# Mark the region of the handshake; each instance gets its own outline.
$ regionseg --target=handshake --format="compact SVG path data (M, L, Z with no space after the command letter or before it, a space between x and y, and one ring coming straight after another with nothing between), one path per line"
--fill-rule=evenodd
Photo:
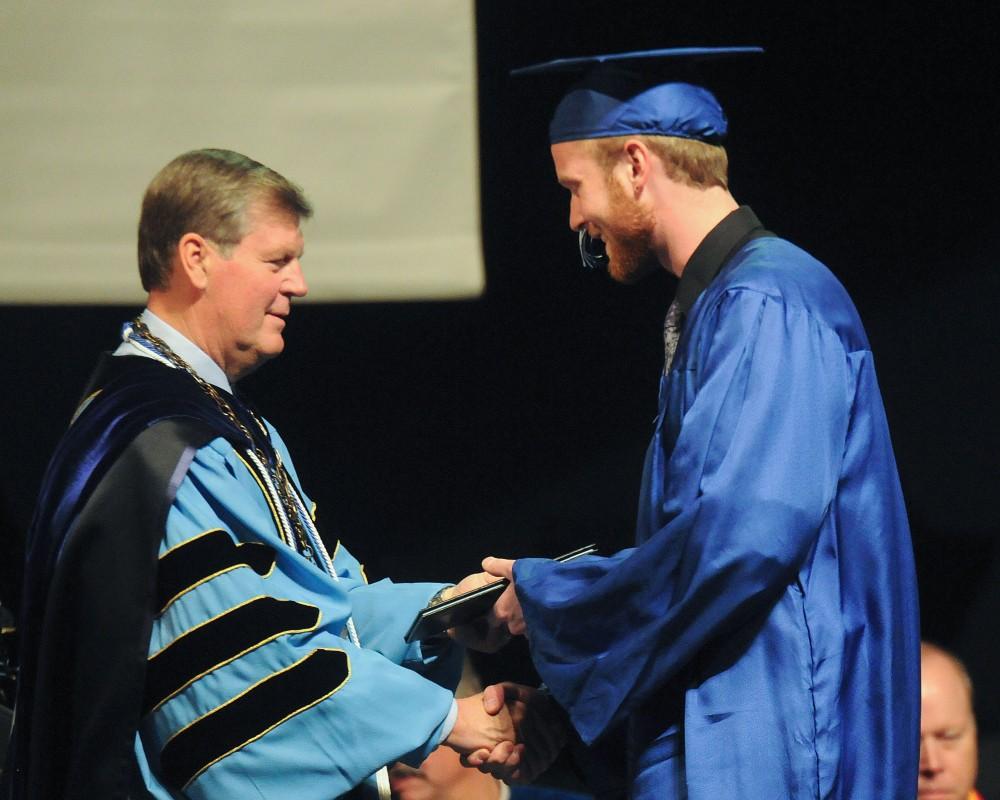
M505 682L489 686L479 694L457 700L458 718L452 731L443 743L460 753L462 763L510 783L529 783L546 770L558 755L566 741L568 722L564 712L547 692L515 683ZM475 623L451 629L449 635L474 649L488 652L498 649L510 636L524 633L523 617L511 583L502 594L488 615ZM452 593L467 592L502 578L512 579L513 561L489 558L482 563L487 572L470 575L453 588Z
M563 711L546 692L518 684L506 682L489 686L481 693L457 700L458 716L454 727L443 743L459 753L463 764L494 776L509 783L528 783L544 772L555 759L566 741L567 722Z

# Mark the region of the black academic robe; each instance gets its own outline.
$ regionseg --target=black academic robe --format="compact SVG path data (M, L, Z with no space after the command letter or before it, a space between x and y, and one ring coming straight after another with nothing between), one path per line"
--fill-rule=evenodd
M5 800L105 799L149 797L135 766L134 743L141 710L148 642L153 614L158 548L173 496L196 449L220 435L239 443L241 435L188 375L145 358L102 356L85 397L101 392L102 402L90 407L86 398L48 466L27 545L25 577L19 626L21 661L15 719L0 795Z

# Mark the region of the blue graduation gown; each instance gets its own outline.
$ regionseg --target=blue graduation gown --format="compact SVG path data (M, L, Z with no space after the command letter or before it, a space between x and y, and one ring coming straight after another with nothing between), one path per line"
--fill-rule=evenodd
M853 303L826 267L787 241L767 236L741 245L691 307L672 367L661 380L658 417L644 467L635 547L606 558L592 557L564 564L538 559L516 561L515 579L536 667L586 743L624 726L629 735L631 796L637 798L914 798L919 733L919 633L916 583L907 520L869 345Z

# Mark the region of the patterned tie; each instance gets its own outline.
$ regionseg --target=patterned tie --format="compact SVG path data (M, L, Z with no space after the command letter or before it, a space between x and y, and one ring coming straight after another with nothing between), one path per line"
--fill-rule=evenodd
M674 357L680 336L683 319L683 315L676 298L669 307L664 323L664 350L665 354L664 375L668 374Z

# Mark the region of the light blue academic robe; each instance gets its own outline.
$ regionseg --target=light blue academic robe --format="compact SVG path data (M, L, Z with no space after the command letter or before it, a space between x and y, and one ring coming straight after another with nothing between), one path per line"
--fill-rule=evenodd
M660 382L659 414L644 468L635 547L606 558L590 557L564 564L538 559L517 560L514 573L536 667L586 743L628 731L631 798L831 798L912 800L916 792L919 716L919 632L916 584L908 525L871 351L854 306L832 274L808 254L781 239L765 236L742 245L690 308L672 367Z
M182 567L205 537L227 536L230 542L264 551L263 563L250 556L244 564L204 575L194 567L194 580L170 598L154 620L149 648L150 664L163 655L192 665L221 638L243 641L239 648L219 645L223 663L174 669L166 673L192 671L196 679L175 692L171 674L157 682L136 740L136 753L149 789L156 798L287 798L325 800L343 795L384 765L399 760L418 766L450 729L454 686L461 670L460 647L422 653L420 643L406 645L402 639L414 615L442 585L436 584L394 584L386 579L369 585L358 562L342 545L332 554L339 580L334 580L281 541L264 494L236 451L221 438L197 451L168 514L166 533L160 549L161 579L167 554L181 555ZM281 710L268 695L236 714L236 702L250 700L273 679L317 656L324 660L318 669L289 673L302 698ZM183 795L172 794L160 755L186 731L190 739L172 755L176 771L184 773ZM291 459L276 430L268 426L271 439L297 484ZM344 629L349 614L353 617L363 647L352 645ZM230 625L228 614L241 609L247 614L240 626ZM201 632L209 637L187 649L185 639Z
M324 551L289 455L277 432L233 395L229 415L182 370L165 365L158 345L128 325L119 352L101 357L82 404L48 468L31 533L21 618L22 647L17 719L0 794L16 798L236 798L330 798L343 796L382 766L401 759L418 765L450 731L457 711L451 692L461 672L461 649L444 642L406 645L403 636L414 615L442 585L368 583L358 562L342 547L334 547L328 572L295 551L296 536L264 490L279 456L291 475L297 507L313 549ZM208 356L147 310L142 316L152 332L221 392L231 391L226 377ZM245 438L255 431L253 456ZM273 466L248 466L257 457ZM344 631L350 618L358 636Z
M331 800L364 783L363 797L375 796L373 773L396 760L418 766L451 730L455 715L453 690L460 676L462 649L447 642L406 644L403 638L414 616L444 584L368 582L360 563L338 542L332 554L336 579L288 546L279 535L276 517L256 474L225 438L217 438L195 452L167 512L166 529L159 551L158 600L149 643L144 714L135 742L136 757L148 790L158 799L183 797L200 800L228 798ZM146 311L143 319L208 379L228 391L226 379L184 338ZM311 507L280 434L264 419L271 442L288 470L306 509ZM351 617L361 646L353 644L345 628Z

